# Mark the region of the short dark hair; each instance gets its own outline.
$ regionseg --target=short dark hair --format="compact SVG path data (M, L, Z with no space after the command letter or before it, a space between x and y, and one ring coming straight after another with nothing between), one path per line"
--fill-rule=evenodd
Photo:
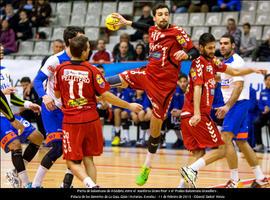
M155 6L154 7L152 13L153 11L153 16L157 15L156 14L156 12L158 9L167 8L170 14L170 10L168 6L169 5L163 4L158 4Z
M31 79L28 77L22 77L20 81L20 83L24 82L25 83L26 82L31 83Z
M178 81L179 80L182 78L184 78L188 80L188 76L186 74L182 73L180 73L178 77Z
M236 22L234 18L230 18L226 21L232 21L235 25Z
M264 78L265 81L269 76L270 78L270 74L266 74Z
M99 64L95 66L99 69L103 69L104 71L104 69L103 65Z
M83 34L85 33L83 28L75 26L68 26L64 31L63 36L64 42L65 40L65 44L67 47L71 44L69 44L69 39L71 39L77 36L78 33L83 33Z
M214 42L216 41L214 36L210 33L204 33L200 36L199 41L199 45L206 46L207 43Z
M63 44L64 42L64 41L60 39L56 39L52 42L58 42Z
M235 45L235 40L233 36L228 33L225 34L221 36L223 37L220 38L229 38L232 45L234 43Z
M246 22L248 23L244 23L243 26L247 26L250 30L251 26L250 23Z
M87 50L88 45L87 47L89 41L87 37L82 35L80 36L75 37L70 40L70 51L73 57L81 58L80 57L82 56L82 52L86 50Z

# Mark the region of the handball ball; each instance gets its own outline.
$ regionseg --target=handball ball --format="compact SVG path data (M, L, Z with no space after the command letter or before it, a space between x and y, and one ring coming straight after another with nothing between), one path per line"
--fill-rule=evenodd
M119 26L114 25L117 24L119 21L119 19L112 17L111 13L110 15L107 16L105 20L105 24L108 29L112 31L115 31L119 29L121 27Z

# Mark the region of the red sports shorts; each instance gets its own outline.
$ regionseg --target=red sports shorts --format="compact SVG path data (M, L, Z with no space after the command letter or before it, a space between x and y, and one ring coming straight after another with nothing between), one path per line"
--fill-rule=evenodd
M68 124L64 123L63 126L63 158L66 160L82 160L84 156L85 157L90 156L98 156L102 154L103 152L103 143L102 126L99 118L97 120L90 122L80 124Z
M185 145L186 149L190 150L190 151L202 149L209 148L217 147L225 143L223 141L221 138L221 135L218 129L213 121L210 117L210 116L205 115L201 115L201 121L195 126L191 126L189 123L190 118L191 120L191 116L189 117L182 117L181 120L181 127L184 145Z
M156 118L164 120L165 117L169 108L170 104L171 101L176 88L176 82L174 87L170 87L168 81L163 81L155 82L149 79L146 74L145 68L141 68L139 69L129 70L124 72L120 74L121 78L125 80L129 85L131 88L139 90L144 90L152 104L153 109L153 113ZM166 89L163 88L166 87Z

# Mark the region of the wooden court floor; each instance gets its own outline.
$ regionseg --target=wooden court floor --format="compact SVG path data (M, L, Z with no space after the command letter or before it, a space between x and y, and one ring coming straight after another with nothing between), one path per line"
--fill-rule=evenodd
M104 188L136 188L140 187L135 184L135 178L140 170L140 166L143 162L146 154L146 149L138 148L105 147L103 155L94 159L97 167L98 176L97 181L98 185ZM179 169L182 166L186 165L191 159L191 154L185 150L174 150L162 149L158 151L155 160L152 165L152 170L148 182L143 186L146 188L176 188L180 180ZM229 170L225 159L223 159L203 168L200 172L198 177L197 186L202 188L211 187L216 187L221 184L224 184L229 178ZM60 158L48 172L44 180L43 187L46 188L59 188L66 169L65 161ZM240 178L245 183L244 187L248 187L249 179L254 178L251 168L249 167L242 154L238 152L239 162L239 174ZM12 167L10 156L10 154L6 154L1 150L1 188L6 188L10 187L5 178L5 172ZM48 148L42 147L31 163L27 167L30 179L32 180L43 156L48 150ZM269 178L270 175L270 153L258 153L257 156L263 171ZM75 177L73 184L75 188L83 187L83 184Z

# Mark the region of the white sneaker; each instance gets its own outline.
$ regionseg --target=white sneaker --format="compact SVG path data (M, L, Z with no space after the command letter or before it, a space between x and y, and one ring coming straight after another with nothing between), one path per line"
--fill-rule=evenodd
M181 170L181 175L185 180L187 183L192 184L190 185L194 188L196 188L195 181L196 183L197 176L197 172L192 169L193 168L187 167L182 167Z
M16 169L11 169L13 170L10 170L6 172L6 176L7 180L12 187L15 188L21 188L21 181L18 176Z

